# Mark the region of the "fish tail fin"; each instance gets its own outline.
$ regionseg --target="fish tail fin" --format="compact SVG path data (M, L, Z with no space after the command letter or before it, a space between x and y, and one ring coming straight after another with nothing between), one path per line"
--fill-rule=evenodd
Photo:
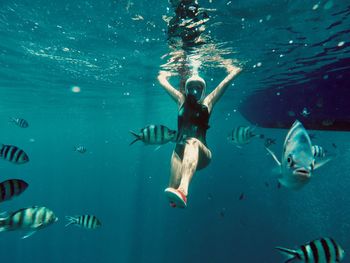
M172 131L174 135L174 136L171 141L176 143L177 141L178 143L179 137L179 133L176 131Z
M75 224L77 223L77 219L74 217L70 216L66 216L66 220L69 222L64 226L66 227L70 225Z
M283 263L288 263L298 259L300 260L301 258L300 253L299 255L298 251L281 247L275 247L280 253L287 257L287 260Z
M13 117L8 117L8 122L13 123L11 122L15 122L15 118Z
M134 132L130 130L129 132L136 137L135 140L134 140L128 145L130 146L134 144L136 142L142 139L141 138L138 134L137 134Z
M7 218L0 218L0 232L4 232L7 231L8 227L6 221L7 223Z

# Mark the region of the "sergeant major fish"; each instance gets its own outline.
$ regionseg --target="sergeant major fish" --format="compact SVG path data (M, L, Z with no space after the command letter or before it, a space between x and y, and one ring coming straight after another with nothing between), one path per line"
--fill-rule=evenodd
M44 228L58 221L58 219L53 212L49 209L45 207L34 206L32 207L24 208L14 212L10 213L6 213L7 215L0 219L0 232L19 230L27 231L26 235L21 238L23 239L29 237L35 233L36 231Z
M18 126L22 128L27 128L29 126L28 122L24 119L20 118L16 118L12 117L11 119L10 117L10 121L14 123Z
M335 263L340 262L344 259L345 253L341 247L334 239L330 238L321 238L312 241L306 244L302 245L298 249L294 250L281 247L276 247L276 249L287 257L287 261L284 263L294 262L298 261L308 263Z
M250 143L252 139L256 137L263 138L264 138L264 135L259 135L254 133L254 129L256 129L249 126L238 126L232 130L232 132L228 139L237 144L246 144Z
M100 221L96 216L92 215L82 215L80 216L76 216L74 217L70 216L66 216L66 219L68 220L68 224L67 222L66 227L73 224L76 225L86 228L91 229L95 229L101 227L101 225L102 225Z
M142 129L141 129L139 134L136 133L132 131L130 131L136 138L135 140L130 143L130 145L134 144L135 142L139 140L143 142L147 145L161 145L169 142L170 141L176 141L177 139L177 132L174 130L172 130L167 127L163 125L149 125Z
M24 192L27 189L28 185L25 181L17 179L11 179L0 183L0 202L3 202L11 199L15 196L17 196Z
M0 144L0 158L2 158L16 164L21 164L25 163L29 161L29 157L28 156L23 150L18 148L18 147L11 145Z
M326 152L322 146L317 145L313 145L312 148L312 152L314 157L317 158L324 158L326 156Z
M291 128L288 133L285 139L283 149L282 158L281 163L278 159L274 153L268 148L266 149L272 156L277 163L280 169L281 178L279 178L279 182L284 186L292 189L297 190L301 188L310 181L312 174L314 170L320 167L330 160L330 159L325 160L315 163L315 159L313 155L312 150L311 141L308 134L302 124L297 120L296 120Z
M86 147L81 145L77 146L74 147L74 151L78 152L83 154L84 153L87 151Z

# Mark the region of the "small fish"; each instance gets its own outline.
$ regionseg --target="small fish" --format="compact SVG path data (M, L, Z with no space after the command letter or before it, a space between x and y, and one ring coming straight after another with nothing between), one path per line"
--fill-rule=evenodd
M87 151L86 147L81 145L77 146L74 147L74 151L78 152L83 154L84 153Z
M6 213L6 217L0 218L0 232L19 230L23 230L28 231L26 235L21 238L23 239L29 237L35 233L36 231L46 227L58 221L58 219L51 210L45 207L34 206L32 207L24 208L14 212L10 213Z
M337 148L337 145L334 143L332 143L333 148Z
M220 217L223 218L225 217L225 213L226 209L224 208L222 208L220 212Z
M23 164L28 162L29 160L29 158L27 154L22 150L15 146L11 145L0 144L0 158L2 158L16 164Z
M281 187L281 183L279 181L277 184L277 189L280 189Z
M20 195L22 193L27 189L28 185L25 181L17 179L11 179L0 183L0 202L3 202L11 199L16 196Z
M254 129L256 129L249 126L239 126L232 130L232 131L228 139L233 142L240 145L242 144L246 144L250 143L252 139L256 137L263 138L264 138L264 135L260 135L254 134Z
M212 194L210 193L208 193L207 198L208 200L212 200L213 198Z
M29 124L25 119L20 118L16 118L12 117L11 119L10 117L10 121L14 123L18 126L22 128L26 128L30 125Z
M316 169L327 163L330 159L323 160L316 163L312 151L311 141L306 130L300 122L296 120L289 131L285 139L283 150L281 163L278 159L274 153L268 148L266 149L271 155L277 163L279 168L279 172L282 178L279 178L279 182L284 186L288 188L296 190L300 189L309 182L312 176L312 172Z
M304 117L306 118L307 117L310 115L310 112L305 106L300 114Z
M144 17L140 15L136 15L130 19L132 19L132 20L136 21L140 20L144 20Z
M273 144L276 144L276 139L270 138L266 138L264 142L264 146L268 148L269 147Z
M294 250L281 247L275 247L278 251L287 257L287 261L284 263L294 262L296 261L308 263L335 263L340 262L345 258L345 253L341 246L337 243L334 239L325 237L325 238L316 239L306 244L300 246L300 248Z
M137 138L129 144L131 145L140 140L141 141L145 143L143 144L150 145L161 145L169 142L170 141L176 141L177 139L177 132L174 130L172 130L167 127L163 125L149 125L142 129L141 129L139 134L136 133L132 131L129 132L132 134Z
M326 152L323 147L322 147L318 145L313 145L312 148L312 152L314 157L317 158L324 158L326 156Z
M239 198L239 200L243 200L245 196L243 192L242 192Z
M92 215L82 215L80 216L76 216L72 217L70 216L66 216L66 219L68 220L68 224L67 222L66 227L70 225L76 225L84 228L91 229L95 229L101 227L101 225L102 225L100 221L96 216Z

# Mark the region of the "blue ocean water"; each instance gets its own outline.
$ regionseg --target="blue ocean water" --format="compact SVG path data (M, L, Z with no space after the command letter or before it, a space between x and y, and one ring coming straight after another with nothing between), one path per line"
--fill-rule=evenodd
M128 130L137 130L151 123L162 124L175 129L177 124L177 107L157 82L158 71L169 60L166 25L161 16L173 14L167 1L150 0L146 1L116 0L104 1L13 1L1 0L0 5L0 110L1 143L21 146L28 154L31 162L18 166L0 159L0 182L10 178L20 178L29 182L29 188L20 196L8 202L1 203L1 211L13 211L23 207L37 205L50 207L60 219L57 223L22 241L22 232L0 233L0 243L3 261L20 262L218 262L283 262L282 256L273 248L278 245L293 247L319 237L333 236L346 250L350 252L350 198L348 194L350 152L349 133L333 131L309 131L316 134L315 143L322 145L335 156L333 160L316 172L313 181L303 189L297 192L277 187L277 175L272 172L275 163L267 154L261 139L239 148L227 141L227 134L238 125L255 125L244 118L239 110L241 104L252 94L281 86L303 84L319 75L327 81L327 74L341 70L344 78L349 71L349 23L350 3L341 0L293 1L240 0L236 1L198 1L202 6L211 10L208 31L224 57L235 60L244 69L216 106L211 117L207 140L213 156L211 164L194 176L188 199L188 209L171 209L163 193L169 182L172 143L158 149L138 143L128 146L133 139ZM101 229L91 231L75 227L64 228L66 215L89 214L97 215L102 221ZM225 77L225 71L211 59L209 50L207 57L203 56L201 74L207 81L209 91ZM257 127L259 131L277 141L271 148L280 156L287 129L268 129ZM30 125L27 129L22 129L8 121L10 116L26 118ZM80 154L73 150L75 145L85 145L88 153ZM273 118L274 112L268 111L266 118ZM238 200L243 192L244 200ZM306 122L314 117L310 114ZM295 101L304 99L296 96Z

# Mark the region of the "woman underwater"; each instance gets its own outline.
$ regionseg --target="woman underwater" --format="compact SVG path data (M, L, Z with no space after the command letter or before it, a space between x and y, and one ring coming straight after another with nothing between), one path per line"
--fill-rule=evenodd
M172 154L171 161L171 176L168 188L165 189L165 193L169 200L171 207L185 208L187 205L188 187L195 172L204 168L210 163L212 155L206 143L206 133L209 126L209 119L214 106L226 90L228 86L233 79L242 69L234 66L226 60L224 64L228 74L226 77L209 95L205 96L206 82L196 72L189 78L185 81L185 90L184 94L173 87L168 80L172 73L165 71L160 71L158 78L161 85L178 105L178 137L179 139Z

